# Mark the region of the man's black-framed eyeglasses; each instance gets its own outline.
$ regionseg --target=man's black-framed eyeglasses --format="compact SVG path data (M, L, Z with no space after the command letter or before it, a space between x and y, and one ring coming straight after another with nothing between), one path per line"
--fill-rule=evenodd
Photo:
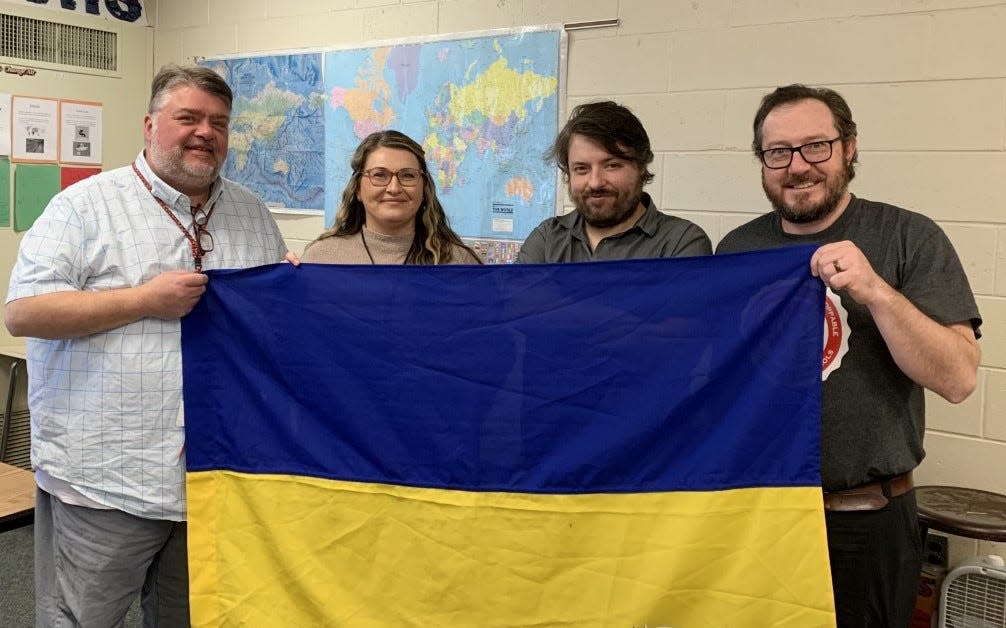
M777 147L763 150L758 153L763 164L769 169L782 169L790 166L794 153L799 152L806 163L813 164L824 162L831 158L833 151L833 143L842 140L842 135L831 140L820 140L794 147Z

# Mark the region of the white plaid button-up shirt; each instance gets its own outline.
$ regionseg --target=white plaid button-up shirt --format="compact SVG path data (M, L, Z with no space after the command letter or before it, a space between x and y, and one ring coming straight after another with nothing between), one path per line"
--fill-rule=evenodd
M80 338L60 340L29 339L27 343L33 465L97 503L142 517L177 520L185 519L183 428L178 421L182 392L180 321L144 318L119 328ZM60 291L98 291L137 286L168 270L193 270L194 262L189 242L129 166L91 177L57 194L24 237L10 282L7 301ZM262 202L243 186L220 178L214 185L207 205L216 202L208 227L215 246L203 259L204 269L249 267L281 261L287 250L277 226ZM157 196L173 209L184 226L192 223L188 198L152 174L141 153L135 162Z

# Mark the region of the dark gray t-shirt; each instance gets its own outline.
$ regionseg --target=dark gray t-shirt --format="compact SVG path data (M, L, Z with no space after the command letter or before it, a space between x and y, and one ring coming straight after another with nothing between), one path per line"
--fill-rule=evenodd
M575 211L565 215L546 219L530 234L521 247L516 263L584 262L589 261L707 255L713 253L710 239L701 228L687 220L658 212L649 195L644 193L641 199L647 210L633 227L622 233L602 239L592 253L580 214Z
M868 310L844 293L839 293L842 307L847 311L848 349L837 368L823 381L822 402L821 454L822 483L826 490L840 490L909 471L917 466L924 458L923 441L925 414L923 388L905 375L896 365ZM783 233L777 214L766 214L732 231L717 245L717 254L813 243L828 243L851 239L862 251L877 273L925 314L942 324L970 321L978 335L981 320L973 294L956 252L942 230L930 218L897 207L854 197L834 225L817 234L802 236Z

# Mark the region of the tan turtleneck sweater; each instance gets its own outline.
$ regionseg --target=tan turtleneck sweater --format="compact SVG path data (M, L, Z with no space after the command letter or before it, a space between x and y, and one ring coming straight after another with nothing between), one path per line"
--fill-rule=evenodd
M314 263L345 264L372 264L371 259L367 252L368 247L374 263L394 265L403 264L413 241L413 233L397 236L385 235L369 230L364 225L362 237L361 233L345 236L336 236L314 241L307 248L301 258L301 262ZM479 263L470 252L460 247L454 246L452 264L474 264ZM367 247L363 246L365 237Z

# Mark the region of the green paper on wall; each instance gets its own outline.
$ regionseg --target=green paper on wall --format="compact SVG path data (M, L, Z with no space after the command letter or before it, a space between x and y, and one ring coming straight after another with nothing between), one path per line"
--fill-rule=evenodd
M41 214L48 203L60 190L60 174L58 165L18 164L15 169L14 202L14 231L26 231Z
M10 162L8 158L0 158L0 227L10 227Z

